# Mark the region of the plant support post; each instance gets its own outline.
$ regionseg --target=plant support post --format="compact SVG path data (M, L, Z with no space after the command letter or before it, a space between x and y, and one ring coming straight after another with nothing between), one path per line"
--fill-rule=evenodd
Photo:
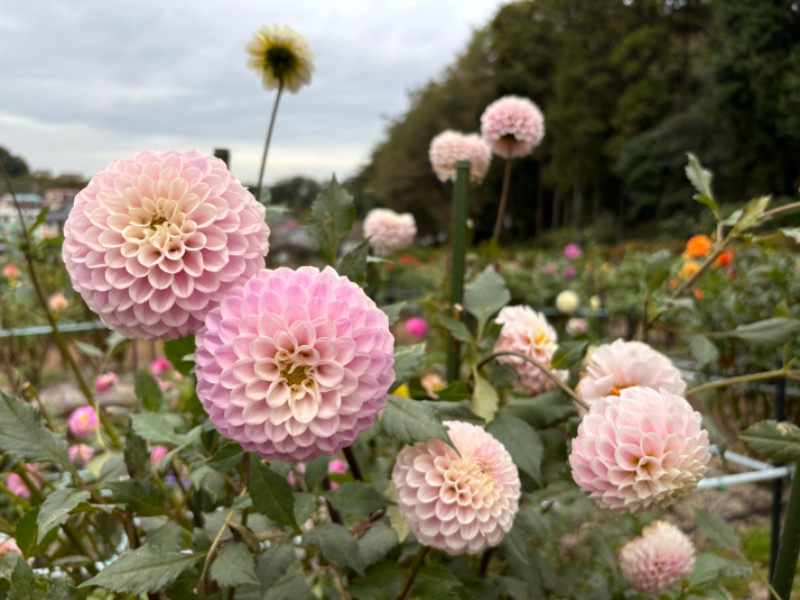
M454 191L454 204L452 229L451 264L451 291L450 295L451 317L457 320L458 316L456 305L460 304L463 299L466 253L469 180L470 165L469 161L458 161ZM447 380L451 382L458 378L460 348L456 339L450 334L448 346L447 363Z

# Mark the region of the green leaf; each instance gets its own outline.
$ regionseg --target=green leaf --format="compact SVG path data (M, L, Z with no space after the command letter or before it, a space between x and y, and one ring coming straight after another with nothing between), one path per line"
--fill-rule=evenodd
M164 355L172 365L175 370L185 376L189 375L194 366L195 338L194 334L190 334L182 338L165 342L163 346Z
M588 342L584 341L577 341L573 342L562 342L558 347L552 358L550 367L554 370L557 369L569 369L582 359L588 347Z
M389 321L389 325L392 325L399 320L401 314L407 303L404 301L380 307L383 312L387 315Z
M720 217L718 205L714 199L711 187L713 176L710 171L702 167L697 158L693 153L687 153L688 163L685 169L686 176L698 193L693 196L695 200L710 207L717 219L721 218Z
M262 600L312 600L315 598L310 587L300 572L296 571L291 571L279 579L266 590Z
M771 195L762 197L753 199L746 204L741 215L735 224L733 229L735 233L740 234L748 230L757 224L772 199Z
M141 437L146 440L158 444L167 444L177 446L182 445L185 441L185 436L175 432L175 428L172 416L167 414L161 413L146 412L133 414L131 417L133 430Z
M81 353L89 357L101 359L105 358L105 353L101 350L95 346L76 340L72 342Z
M310 236L317 244L320 256L330 264L335 264L341 239L350 232L355 216L355 209L352 197L337 181L335 177L320 193L315 200L311 208L311 217L306 227Z
M37 519L38 532L37 541L40 544L51 529L59 526L67 520L71 511L80 503L89 499L90 493L85 490L79 490L72 488L63 488L55 491L49 494L41 506Z
M67 468L72 468L67 451L67 444L64 438L47 429L42 423L39 412L29 404L11 396L0 390L0 449L16 459L31 463L45 462L58 463Z
M790 339L797 331L800 327L800 320L790 318L778 317L738 326L727 334L754 345L777 346L781 345Z
M361 559L357 542L343 526L332 523L323 523L315 527L304 535L305 543L317 546L323 556L330 562L352 569L363 576L364 568Z
M398 544L398 537L394 530L388 525L384 523L379 523L372 527L358 540L359 552L361 560L364 566L367 567L384 559L389 552Z
M719 351L715 345L707 337L699 335L691 335L688 340L690 353L695 360L697 368L701 368L709 364L716 363L719 357Z
M435 409L426 402L390 395L386 408L382 411L381 426L387 434L402 442L407 444L434 439L440 439L452 445L445 427L439 420Z
M156 516L166 514L166 498L163 492L153 484L131 479L130 480L110 482L105 485L112 493L113 502L121 504L127 504L129 509L140 516Z
M244 543L234 543L223 547L219 552L210 567L210 576L223 588L234 587L245 584L261 584L255 572L255 565L253 556Z
M479 325L479 332L483 331L488 320L510 301L510 294L504 280L490 265L475 279L464 287L464 304L467 311L477 318Z
M470 408L469 401L464 400L460 401L427 401L426 404L434 409L435 413L441 421L450 420L456 420L469 422L483 425L486 421L474 413Z
M575 414L575 407L571 400L565 397L564 393L559 390L553 390L539 395L534 398L524 399L512 398L505 407L506 410L525 421L534 428L541 429L559 421L571 414Z
M462 380L458 380L442 389L435 392L439 400L450 402L470 399L472 391L468 383Z
M117 592L139 594L160 591L185 571L203 558L205 554L190 554L167 552L148 546L143 546L138 549L126 552L118 560L104 568L100 573L91 579L83 583L78 587L98 586Z
M295 518L298 523L304 523L312 517L317 507L317 496L310 493L299 492L295 494Z
M324 493L323 496L343 515L368 516L381 508L394 504L369 484L359 481L343 483L339 488Z
M152 477L149 466L150 464L150 453L148 450L146 441L133 431L129 431L125 436L124 459L128 474L132 479L136 479L142 481L149 481Z
M499 405L499 397L493 386L484 378L480 374L476 366L473 366L473 375L475 383L470 406L471 410L476 414L488 422L492 420L497 412Z
M697 556L695 566L689 581L689 585L693 588L715 580L719 577L739 577L748 575L752 570L731 560L723 558L710 552L706 552Z
M24 514L18 522L15 529L15 538L20 549L27 558L42 556L47 552L51 545L56 539L58 535L58 529L52 529L49 534L45 536L42 542L38 544L38 528L37 521L40 510L40 507L36 507Z
M35 592L36 583L33 571L29 565L24 560L18 560L15 565L11 575L8 596L8 600L30 600L36 597Z
M166 552L178 552L183 547L183 535L184 529L174 521L166 521L163 525L148 535L147 540L148 545Z
M309 490L313 490L319 486L327 475L328 473L328 466L330 462L330 457L324 456L320 456L307 463L304 477Z
M210 467L222 473L229 471L235 467L244 455L245 452L238 443L231 440L225 440L221 447L217 451L206 463Z
M422 365L425 355L425 343L408 346L401 346L396 348L394 354L394 361L395 381L390 389L391 392L414 377Z
M755 424L740 434L740 438L744 441L747 446L762 457L778 462L800 462L800 427L792 423L786 422L778 422L774 420L766 420Z
M135 378L134 389L136 397L140 400L143 408L147 411L158 411L161 407L164 399L163 394L155 377L148 371L141 369L137 373Z
M300 529L295 517L294 509L295 499L291 486L286 479L262 463L255 455L250 454L250 494L255 508L259 512L275 522L287 525L300 534Z
M465 324L461 321L447 317L441 316L439 319L440 324L446 328L455 339L461 342L470 344L474 341L471 333Z
M360 284L366 280L367 270L367 259L370 247L368 238L363 241L345 255L338 260L336 267L336 271L341 275L346 277L351 281Z
M780 231L782 234L793 239L796 243L800 243L800 227L796 227L792 228L781 228Z
M519 469L527 474L541 485L541 464L544 448L538 432L521 419L507 412L500 412L486 428L489 433L499 440L510 454L514 463Z
M695 523L699 532L710 542L719 547L734 550L738 550L739 546L739 542L735 532L722 518L712 514L703 509L695 508L694 511Z
M263 589L268 589L285 574L290 565L297 559L293 546L285 544L272 546L262 555L258 562L256 570Z

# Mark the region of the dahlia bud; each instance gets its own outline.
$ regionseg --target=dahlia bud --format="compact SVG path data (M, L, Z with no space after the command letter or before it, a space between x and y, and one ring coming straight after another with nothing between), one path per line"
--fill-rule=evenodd
M654 596L659 596L675 585L690 577L695 563L695 549L690 539L674 525L663 521L656 521L643 528L642 535L623 546L619 553L619 562L624 577L637 592Z

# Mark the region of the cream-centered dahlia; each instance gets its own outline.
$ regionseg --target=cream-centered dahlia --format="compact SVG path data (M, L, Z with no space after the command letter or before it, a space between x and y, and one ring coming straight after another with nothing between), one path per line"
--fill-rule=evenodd
M195 331L202 325L205 315L234 287L241 284L263 267L268 248L269 230L264 221L265 210L233 176L222 161L196 152L146 151L129 158L116 161L92 178L87 187L78 194L64 227L63 258L74 287L107 326L129 337L174 339Z
M284 25L274 24L260 28L246 48L249 55L248 66L260 74L266 89L276 89L282 86L295 94L301 87L310 83L314 68L314 56L305 37L290 27Z
M450 421L444 423L457 452L441 440L432 440L405 447L399 453L392 474L399 510L420 543L454 555L475 554L486 548L499 544L505 534L511 529L520 497L520 483L518 471L506 449L498 440L478 426L466 422Z
M685 399L668 391L642 387L622 389L619 396L610 396L594 401L579 425L577 436L572 440L572 451L569 458L573 478L580 488L589 493L599 503L614 510L633 512L670 505L694 489L706 472L710 457L708 434L701 426L701 417Z
M388 389L394 380L393 359L394 342L386 316L361 288L329 267L321 272L312 266L295 269L262 270L245 284L231 291L218 307L210 312L196 338L197 393L212 421L222 434L240 443L244 448L270 460L303 461L325 454L329 455L353 443L357 435L374 423L376 413L386 405Z
M548 322L545 316L528 306L505 306L499 313L495 321L503 326L493 352L515 352L534 359L546 367L550 367L552 358L558 346L556 331ZM518 357L506 355L497 359L513 367L518 375L517 389L522 393L534 395L555 387L555 383L538 367ZM564 370L554 370L553 373L562 380L566 379L568 372Z
M375 252L380 255L387 255L407 248L412 245L417 231L415 220L412 214L408 213L399 214L392 210L381 208L375 208L368 213L363 223L363 229L364 235L370 237L370 245Z
M675 585L679 584L691 576L695 562L695 549L690 539L677 527L664 521L656 521L644 528L641 536L628 543L619 551L619 563L624 577L637 592L654 596L659 596Z
M482 182L488 171L491 161L492 154L491 150L484 140L477 134L470 134L466 135L452 130L447 130L434 137L430 144L429 155L432 167L438 179L443 182L455 180L458 161L466 161L470 163L470 180L476 183Z
M509 159L528 155L540 144L545 134L544 118L538 106L528 99L516 96L505 96L495 101L485 109L480 119L481 123L481 134L494 153L503 158Z
M642 342L618 339L612 343L598 346L590 355L584 372L576 389L577 394L586 402L590 403L602 397L619 394L621 390L631 387L640 386L662 389L682 397L686 390L686 384L682 378L680 372L672 363L669 358Z

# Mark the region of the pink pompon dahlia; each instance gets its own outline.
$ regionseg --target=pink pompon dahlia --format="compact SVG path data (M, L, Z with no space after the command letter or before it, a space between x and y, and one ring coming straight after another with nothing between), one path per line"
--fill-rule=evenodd
M129 158L114 161L103 171L94 176L87 187L79 193L64 227L63 258L74 287L107 326L129 337L174 339L195 331L202 325L205 314L219 303L229 290L245 281L265 265L263 258L267 253L269 230L264 221L265 210L228 170L223 161L196 152L146 151Z
M686 390L686 384L683 380L679 371L672 363L669 358L642 342L619 339L610 344L600 345L592 351L587 362L586 369L580 380L576 389L577 395L589 404L602 397L619 394L626 387L641 386L665 390L682 397Z
M495 352L515 352L534 359L546 367L550 366L552 358L558 346L556 331L548 322L545 316L529 306L506 306L499 312L496 322L502 325L501 332L493 350ZM552 388L556 385L540 368L518 357L506 355L497 359L513 367L519 376L517 387L519 391L526 394L535 395ZM554 370L553 373L562 380L566 379L568 372L563 370Z
M159 356L151 362L150 366L150 370L152 374L156 377L158 377L173 369L172 365L168 359L163 356Z
M84 444L77 444L69 447L68 454L71 462L72 462L79 466L85 465L95 455L95 449L91 446Z
M19 547L17 542L15 538L11 537L5 537L0 539L0 556L11 553L18 555L24 559L23 553Z
M84 406L73 411L69 418L69 429L71 433L77 437L88 437L95 433L98 427L99 423L97 414L92 406Z
M329 455L353 443L357 435L374 423L376 414L387 403L387 392L394 379L394 342L386 316L359 287L329 267L321 271L311 266L292 269L262 270L242 287L233 290L220 306L210 312L196 339L197 393L210 417L221 433L268 460L304 461L325 454Z
M103 393L115 387L119 384L119 377L113 372L108 372L99 375L95 380L95 391L99 393Z
M410 317L405 323L405 328L415 339L420 340L424 338L427 334L429 327L428 321L421 317Z
M708 434L701 426L701 417L685 399L668 391L642 387L622 389L619 396L610 396L594 401L579 425L577 436L572 440L572 451L569 458L573 478L580 488L589 493L597 502L611 509L633 513L648 509L670 505L694 489L706 472L710 457Z
M468 161L470 165L470 180L476 183L482 182L487 174L492 159L492 151L483 139L477 134L466 135L452 130L446 130L433 138L429 150L429 156L433 170L440 182L454 181L456 177L457 165L458 161Z
M27 498L31 496L31 491L20 475L16 471L8 474L6 481L6 485L11 493L23 498ZM40 488L42 483L42 478L41 471L33 464L25 464L28 477L31 482L36 488Z
M404 447L398 455L392 476L400 512L421 544L425 544L453 555L474 554L499 543L512 526L520 496L520 481L518 471L505 447L494 437L476 425L457 421L449 421L444 423L457 452L443 441L436 439Z
M619 553L619 563L624 577L637 592L653 596L660 596L673 586L689 578L694 568L695 560L695 549L690 539L677 527L664 521L656 521L643 528L642 535L623 546Z
M168 448L162 445L157 445L151 448L150 455L150 459L152 463L157 465L168 453Z
M581 248L578 244L574 243L569 243L564 247L563 252L564 256L569 260L577 260L582 256L582 252Z
M538 106L528 99L515 96L506 96L495 101L486 108L481 117L481 134L494 153L503 158L509 159L528 155L540 144L545 134L544 118Z
M363 223L364 236L370 236L370 245L377 254L386 255L405 249L412 245L417 231L414 217L409 213L399 214L389 209L375 208L368 213Z

